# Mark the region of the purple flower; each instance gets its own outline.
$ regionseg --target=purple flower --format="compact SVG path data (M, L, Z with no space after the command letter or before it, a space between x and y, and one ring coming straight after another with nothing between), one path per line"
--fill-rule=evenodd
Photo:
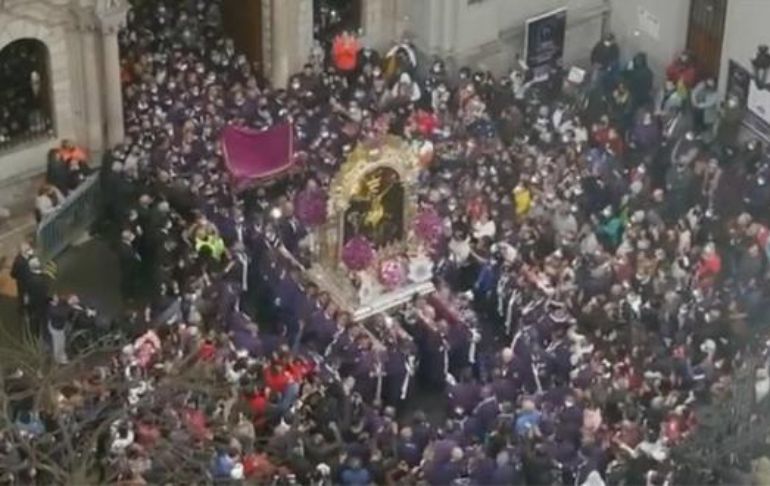
M387 289L392 290L406 282L407 275L405 265L398 259L390 259L382 262L379 269L379 280Z
M316 227L325 223L327 218L327 196L321 189L313 188L307 188L298 193L295 198L294 205L295 213L302 224L310 228Z
M372 244L367 238L360 236L356 236L347 242L343 248L342 253L342 260L348 269L355 271L365 270L371 264L375 254L374 248Z

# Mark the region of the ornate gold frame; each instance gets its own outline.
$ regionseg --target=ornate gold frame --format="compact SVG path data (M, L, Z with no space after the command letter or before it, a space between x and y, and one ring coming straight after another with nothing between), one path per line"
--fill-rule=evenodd
M420 169L418 149L402 139L394 136L388 136L381 140L359 144L349 155L330 184L327 223L319 229L319 244L317 258L320 264L330 269L340 269L340 257L343 237L344 215L349 206L351 198L355 195L360 180L369 173L379 168L389 168L397 173L404 189L405 198L403 223L405 227L403 234L407 237L417 206L417 187Z

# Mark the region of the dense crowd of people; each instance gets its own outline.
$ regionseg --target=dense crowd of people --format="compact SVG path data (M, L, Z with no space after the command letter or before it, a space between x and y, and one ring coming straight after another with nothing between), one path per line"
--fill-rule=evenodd
M697 430L697 406L729 395L731 377L747 353L766 347L767 329L770 189L767 159L759 142L738 143L734 99L720 105L713 80L701 78L690 55L679 56L669 67L658 94L643 52L624 65L613 36L604 37L591 52L593 69L585 87L571 84L557 67L545 81L518 71L502 78L462 67L455 77L439 59L423 70L405 42L385 56L363 47L352 70L339 70L331 53L306 65L284 89L269 86L223 34L217 2L137 2L121 35L127 141L104 158L100 183L107 197L99 233L113 245L120 262L122 292L132 311L120 328L129 340L115 358L63 387L53 408L25 399L11 403L16 428L1 435L3 467L21 484L59 477L29 453L31 443L63 435L63 422L86 420L78 434L96 433L98 480L130 484L209 480L291 484L670 484L677 467L670 452ZM356 323L303 276L305 229L293 213L293 197L306 186L325 188L352 147L384 131L433 146L435 156L421 173L420 206L437 210L447 231L434 250L437 294L365 323ZM229 123L262 130L285 120L293 123L299 169L270 185L235 194L224 169L218 134ZM17 259L21 302L36 333L50 336L55 362L68 363L68 328L108 327L75 298L48 297L33 250L26 246ZM67 452L53 442L41 447L54 459ZM24 388L24 371L7 378L5 383Z

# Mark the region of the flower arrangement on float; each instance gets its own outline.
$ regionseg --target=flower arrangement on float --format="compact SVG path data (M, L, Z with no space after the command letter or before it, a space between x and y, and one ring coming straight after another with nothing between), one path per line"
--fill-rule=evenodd
M380 283L388 290L393 290L407 283L407 271L406 264L401 257L396 256L380 260L378 267L378 278Z
M355 236L348 241L343 247L341 257L342 261L348 269L354 272L359 272L368 269L375 257L375 250L373 245L366 237L360 236Z

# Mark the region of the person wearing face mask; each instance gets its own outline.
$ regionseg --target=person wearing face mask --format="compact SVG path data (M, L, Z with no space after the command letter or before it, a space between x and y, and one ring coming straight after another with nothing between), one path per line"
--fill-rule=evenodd
M695 120L696 128L700 131L710 132L717 120L719 100L719 95L716 88L716 83L713 78L709 78L696 85L691 94L691 101L692 105L695 109Z
M661 136L660 127L649 111L644 111L636 120L630 132L630 145L632 149L637 150L643 154L651 154L659 147L661 140Z
M655 105L656 114L661 117L664 123L671 119L682 110L685 100L676 87L676 83L667 79L662 90L658 95Z
M686 51L681 53L678 57L673 60L666 70L666 76L667 80L673 82L682 95L687 95L692 88L695 87L698 77L697 68L691 54Z
M595 45L591 53L591 62L594 67L595 72L594 77L594 83L601 86L606 90L610 88L614 83L614 75L617 69L620 55L619 48L613 34L608 34Z

